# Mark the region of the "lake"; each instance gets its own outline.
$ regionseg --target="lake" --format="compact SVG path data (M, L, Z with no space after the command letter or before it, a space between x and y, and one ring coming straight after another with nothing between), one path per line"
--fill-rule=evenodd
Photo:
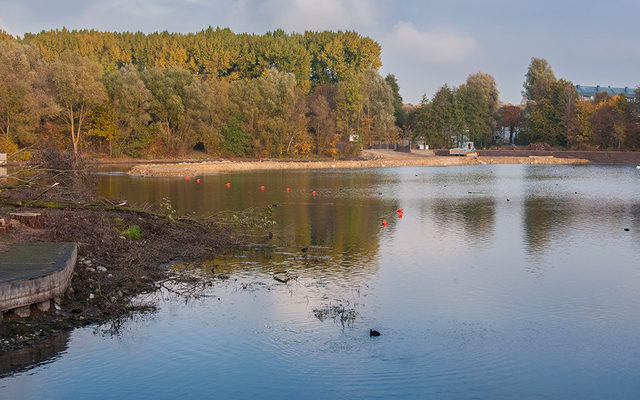
M118 173L98 175L101 196L128 200L132 205L145 206L167 198L177 213L204 216L223 210L241 211L253 207L271 206L276 224L269 229L274 237L258 236L249 247L214 256L201 264L230 278L216 281L197 297L188 299L165 292L156 295L160 310L128 320L117 335L106 334L98 327L86 327L55 338L28 352L3 355L0 399L129 398L169 399L174 398L419 398L630 399L640 394L640 171L633 166L575 166L489 165L481 166L247 172L184 178L134 178ZM286 284L273 280L273 271L284 270L297 277ZM369 337L370 328L382 332L380 337Z

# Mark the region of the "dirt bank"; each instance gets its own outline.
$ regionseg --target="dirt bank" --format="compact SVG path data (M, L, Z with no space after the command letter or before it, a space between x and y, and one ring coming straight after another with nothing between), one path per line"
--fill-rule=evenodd
M147 164L134 166L128 173L135 176L190 176L233 171L264 170L293 169L359 168L374 168L408 166L443 166L493 164L567 164L588 163L587 159L573 158L559 158L551 156L496 156L464 157L442 156L434 155L433 151L414 151L410 153L397 152L390 150L364 150L361 158L354 160L331 160L305 161L283 160L239 161L206 161L199 163Z
M69 287L57 309L43 313L33 310L29 318L20 318L12 313L5 313L0 324L0 353L34 343L57 333L88 324L106 324L116 330L123 318L135 311L154 309L154 305L131 301L142 294L152 292L173 282L183 283L195 278L175 273L166 268L167 264L178 261L186 262L210 258L256 237L244 236L244 232L262 232L260 223L269 217L270 207L214 217L203 221L177 217L170 204L164 203L147 210L137 210L128 207L125 201L112 202L93 198L86 186L87 182L60 184L47 191L44 181L0 188L0 217L10 222L10 213L18 211L38 212L43 214L42 227L32 228L13 220L0 234L0 251L6 243L43 241L50 242L78 242L78 261ZM61 181L61 175L55 175L56 181Z

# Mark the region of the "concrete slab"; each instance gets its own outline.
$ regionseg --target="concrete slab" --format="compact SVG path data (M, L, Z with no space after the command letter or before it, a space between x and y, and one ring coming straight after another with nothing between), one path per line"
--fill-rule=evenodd
M66 290L70 282L73 269L76 263L77 253L77 243L23 243L10 245L4 252L0 253L0 312L43 302L62 295Z

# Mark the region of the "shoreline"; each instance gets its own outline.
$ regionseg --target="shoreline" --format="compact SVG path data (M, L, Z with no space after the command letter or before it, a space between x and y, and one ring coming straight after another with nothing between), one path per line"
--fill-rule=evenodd
M556 165L575 164L591 164L590 160L583 158L560 158L553 155L541 155L519 156L506 155L492 156L464 157L434 155L433 151L415 151L411 153L403 153L390 150L364 150L361 159L355 160L305 160L301 161L283 160L235 161L226 160L220 161L157 163L138 164L132 167L128 173L133 176L156 177L195 176L201 175L239 171L274 170L294 170L344 168L381 168L411 166L440 167L466 165L508 164L552 164Z

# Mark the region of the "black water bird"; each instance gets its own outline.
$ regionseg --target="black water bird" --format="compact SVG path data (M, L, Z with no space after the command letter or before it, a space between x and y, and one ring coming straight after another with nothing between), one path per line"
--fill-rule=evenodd
M630 231L630 229L628 228L624 228L624 231Z
M370 330L370 337L376 336L380 336L381 335L379 331L371 329Z
M268 234L268 239L272 239L273 238L273 234L274 233L270 232Z
M305 253L309 250L307 249L309 248L305 247L300 250L304 253Z

